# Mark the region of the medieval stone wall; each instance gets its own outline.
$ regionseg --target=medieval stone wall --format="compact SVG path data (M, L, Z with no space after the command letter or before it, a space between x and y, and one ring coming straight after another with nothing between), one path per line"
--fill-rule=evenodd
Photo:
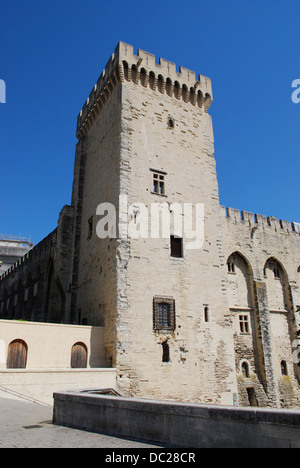
M0 319L22 320L41 322L69 323L70 295L70 268L71 262L70 249L73 227L73 211L71 207L65 205L60 215L57 228L24 256L18 262L2 275L0 282Z
M240 398L242 402L247 402L247 389L253 388L261 406L267 402L262 390L267 392L270 404L284 407L299 406L299 367L293 362L292 355L295 348L292 346L300 329L299 314L298 310L300 298L299 270L300 258L299 254L300 236L292 223L231 209L223 209L223 218L224 246L227 265L227 287L229 302L233 323L233 333ZM241 325L241 316L243 321L248 320L249 327L246 331ZM248 365L248 377L245 371L245 364Z
M131 45L120 42L78 116L76 149L71 206L65 206L60 215L57 229L3 276L0 283L0 318L85 324L103 326L107 365L116 367L119 389L125 394L154 398L205 403L292 407L299 405L299 367L292 361L293 345L300 327L300 318L296 308L300 306L300 230L298 225L220 206L216 170L212 121L208 111L213 99L210 79L169 62L139 50L136 56ZM151 217L144 236L128 236L128 225L137 229L143 209L151 214L151 207L160 205L171 220L171 228L166 235L152 236ZM185 204L201 204L204 208L203 244L193 249L185 227L189 217L184 210ZM98 230L111 206L115 212L115 230L108 220L107 235L101 238ZM174 219L175 204L180 205L183 230L180 236ZM177 239L175 256L172 251L173 239Z

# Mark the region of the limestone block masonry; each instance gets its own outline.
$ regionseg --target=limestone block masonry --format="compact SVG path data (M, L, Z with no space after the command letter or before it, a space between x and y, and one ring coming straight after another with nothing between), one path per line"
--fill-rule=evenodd
M104 327L104 345L107 365L116 367L118 388L122 395L207 404L293 408L299 406L299 367L297 363L297 340L300 323L300 230L298 224L222 207L219 200L212 120L208 112L213 100L211 79L172 63L139 49L136 55L131 45L120 42L85 103L77 119L77 142L71 206L65 206L60 215L57 228L48 239L34 248L29 258L9 270L0 280L0 318L84 324ZM128 222L136 223L143 206L149 209L154 204L163 204L172 220L169 235L155 238L151 235L135 238L109 232L106 238L99 238L96 228L101 218L96 208L104 202L115 206L118 221L122 218L124 207L120 202L123 198L134 210L128 213ZM174 205L197 204L204 206L204 235L202 248L189 249L186 232L179 237L173 217ZM181 217L184 225L188 220L185 211Z

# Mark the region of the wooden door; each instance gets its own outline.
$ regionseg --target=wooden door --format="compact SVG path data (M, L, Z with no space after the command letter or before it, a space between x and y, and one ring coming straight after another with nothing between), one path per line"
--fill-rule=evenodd
M20 340L16 340L12 342L11 342L8 349L7 366L8 369L24 369L26 368L27 360L27 353L28 349L26 344L24 341Z
M77 343L72 347L71 360L71 368L86 368L87 366L87 350L86 346L82 343Z

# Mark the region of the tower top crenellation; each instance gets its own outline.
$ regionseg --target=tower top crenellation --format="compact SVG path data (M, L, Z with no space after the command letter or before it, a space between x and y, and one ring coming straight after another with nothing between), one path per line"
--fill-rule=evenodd
M118 82L127 80L131 80L137 84L141 82L145 88L150 81L150 77L155 85L151 89L156 89L158 81L162 83L160 92L165 92L171 97L173 96L203 108L206 113L213 101L211 79L198 73L197 78L195 72L180 66L178 72L176 68L176 64L160 57L157 64L155 55L139 49L137 55L134 52L133 46L123 42L119 42L114 52L106 65L93 89L78 116L77 129L77 135L78 139L85 135L97 114L106 103Z

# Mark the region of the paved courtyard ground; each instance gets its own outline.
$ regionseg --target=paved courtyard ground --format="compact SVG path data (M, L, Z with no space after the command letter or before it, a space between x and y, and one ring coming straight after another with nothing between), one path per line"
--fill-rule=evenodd
M32 403L16 398L10 398L5 394L0 392L0 448L116 448L157 448L157 446L135 441L77 430L54 425L52 423L52 407Z

